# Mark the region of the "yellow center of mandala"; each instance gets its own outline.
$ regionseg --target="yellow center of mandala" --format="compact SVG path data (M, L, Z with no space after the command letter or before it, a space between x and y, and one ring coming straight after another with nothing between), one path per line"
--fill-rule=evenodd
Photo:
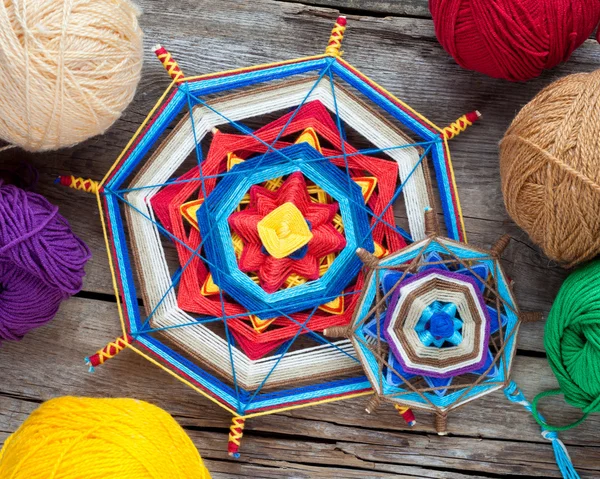
M275 209L263 218L257 225L259 235L263 245L269 254L278 259L285 258L308 243L314 237L308 225L300 210L292 203L286 202Z

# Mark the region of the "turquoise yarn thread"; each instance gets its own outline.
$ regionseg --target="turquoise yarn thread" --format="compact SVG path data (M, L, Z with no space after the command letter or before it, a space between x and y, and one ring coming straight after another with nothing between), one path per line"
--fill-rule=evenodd
M545 346L549 363L559 383L560 388L539 393L530 404L521 391L513 381L505 390L505 395L510 401L520 404L531 413L542 428L542 436L552 443L557 464L564 479L579 479L565 446L559 438L557 432L570 429L582 423L591 413L600 411L600 261L595 261L573 272L564 283L559 292L546 322L545 333ZM581 418L570 424L562 426L549 425L538 409L538 402L545 397L564 394L565 402L582 410L583 414Z
M559 438L557 432L551 431L542 423L542 437L551 442L555 456L556 463L564 479L580 479L579 475L575 470L567 450L564 444ZM537 418L538 413L534 413L534 406L525 397L521 390L513 380L504 390L504 394L509 401L522 405L525 409L533 414ZM539 416L541 419L543 422L543 417Z
M532 403L532 412L537 422L549 431L561 431L570 429L582 423L591 413L600 411L600 261L595 261L572 273L563 284L549 314L545 329L545 347L550 365L559 383L559 389L542 392L535 397ZM583 416L578 420L570 424L562 426L549 425L538 412L538 402L545 397L563 394L565 401L572 406L582 410Z

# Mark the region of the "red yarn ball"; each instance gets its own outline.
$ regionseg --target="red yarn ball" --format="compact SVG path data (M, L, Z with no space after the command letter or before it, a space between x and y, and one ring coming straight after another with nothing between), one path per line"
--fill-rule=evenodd
M493 77L516 81L525 81L539 76L544 69L551 68L568 59L573 51L583 43L593 32L600 20L600 0L429 0L429 6L434 22L437 37L444 48L462 67L480 72Z

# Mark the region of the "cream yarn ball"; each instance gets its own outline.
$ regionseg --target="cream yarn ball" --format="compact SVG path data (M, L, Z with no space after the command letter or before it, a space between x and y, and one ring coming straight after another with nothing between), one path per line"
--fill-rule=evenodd
M42 151L71 146L103 132L113 124L133 98L140 76L143 55L142 34L137 19L140 13L136 6L127 0L1 0L0 5L0 139L30 151Z

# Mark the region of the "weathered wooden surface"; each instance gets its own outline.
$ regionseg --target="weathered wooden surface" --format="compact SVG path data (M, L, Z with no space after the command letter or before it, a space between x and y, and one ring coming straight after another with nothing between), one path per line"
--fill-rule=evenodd
M428 0L306 0L301 3L311 5L329 7L339 9L340 12L356 15L384 16L399 15L415 17L431 17L428 6ZM293 0L283 0L287 2Z
M71 149L40 155L5 153L1 159L9 165L25 158L41 170L39 191L59 205L77 233L89 244L94 254L82 294L63 305L57 319L19 343L3 344L0 350L0 441L4 440L42 400L61 395L128 396L152 401L171 412L189 431L216 478L248 477L257 478L393 478L558 477L550 444L543 439L531 416L496 393L461 409L451 416L449 437L437 437L424 414L415 430L406 429L393 411L383 408L371 417L363 412L364 401L348 401L249 420L240 461L233 462L225 454L229 415L132 353L123 353L94 374L87 374L82 358L120 333L99 219L93 198L51 184L57 174L69 173L100 179L169 81L162 68L148 52L143 78L135 100L119 122L106 134ZM517 296L524 309L547 311L566 273L543 257L505 214L499 184L497 144L515 112L546 84L564 74L595 69L600 62L600 46L589 40L568 63L527 84L511 84L459 69L436 42L425 0L396 1L374 0L310 0L302 4L269 0L237 1L141 0L147 47L159 42L170 49L187 73L193 74L302 56L322 51L338 11L307 4L341 7L349 12L349 26L344 44L345 58L441 126L475 107L483 112L484 120L452 143L453 160L470 242L487 246L507 231L515 240L505 256L505 264L516 285ZM528 396L557 385L544 357L542 323L523 327L514 376ZM562 435L583 478L600 477L600 417L594 416L580 428ZM556 402L556 418L566 421L576 418L578 413Z

